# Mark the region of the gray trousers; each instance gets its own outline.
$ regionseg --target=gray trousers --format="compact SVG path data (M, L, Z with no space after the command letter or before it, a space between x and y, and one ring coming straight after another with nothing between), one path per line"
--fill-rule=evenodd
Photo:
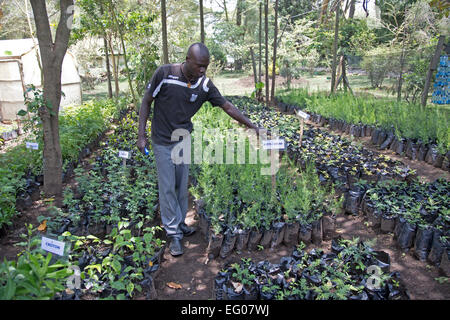
M152 143L153 150L155 158L157 170L159 195L160 210L162 223L168 237L181 240L183 237L183 233L179 227L180 223L184 223L188 207L188 186L189 164L182 164L176 165L172 162L171 155L171 151L176 144L168 146L160 145Z

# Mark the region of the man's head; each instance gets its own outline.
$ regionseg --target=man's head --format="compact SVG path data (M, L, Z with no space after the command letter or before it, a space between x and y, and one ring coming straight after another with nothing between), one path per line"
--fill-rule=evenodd
M204 75L205 75L208 66L210 62L210 56L208 48L202 43L193 43L188 49L186 58L185 69L187 76L191 78L191 80L196 80Z

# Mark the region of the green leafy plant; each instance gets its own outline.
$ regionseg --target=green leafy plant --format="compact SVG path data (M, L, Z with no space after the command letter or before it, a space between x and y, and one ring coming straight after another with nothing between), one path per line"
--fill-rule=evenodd
M53 255L50 253L45 254L39 247L40 243L39 239L33 236L34 230L31 224L27 226L27 234L21 235L27 241L21 244L27 248L20 253L17 261L8 261L5 259L0 265L0 299L5 300L27 300L31 299L44 300L48 300L53 298L55 294L65 289L64 283L71 272L68 268L70 264L59 259L55 262L51 262Z

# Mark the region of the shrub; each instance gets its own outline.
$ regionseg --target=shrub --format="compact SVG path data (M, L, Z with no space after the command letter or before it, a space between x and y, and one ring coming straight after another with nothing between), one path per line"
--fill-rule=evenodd
M399 59L390 49L382 47L377 47L367 52L363 59L361 63L362 68L367 72L373 88L381 87L383 82L388 75L388 73L396 69L396 63Z

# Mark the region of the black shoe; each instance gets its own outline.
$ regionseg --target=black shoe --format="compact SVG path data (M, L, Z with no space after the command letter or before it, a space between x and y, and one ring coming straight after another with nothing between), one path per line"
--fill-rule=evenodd
M182 231L184 236L189 236L195 233L196 229L194 227L190 227L186 224L185 223L181 223L179 226L181 230Z
M169 246L169 251L172 256L178 256L183 254L183 247L181 243L181 240L177 239L172 239L172 240Z

